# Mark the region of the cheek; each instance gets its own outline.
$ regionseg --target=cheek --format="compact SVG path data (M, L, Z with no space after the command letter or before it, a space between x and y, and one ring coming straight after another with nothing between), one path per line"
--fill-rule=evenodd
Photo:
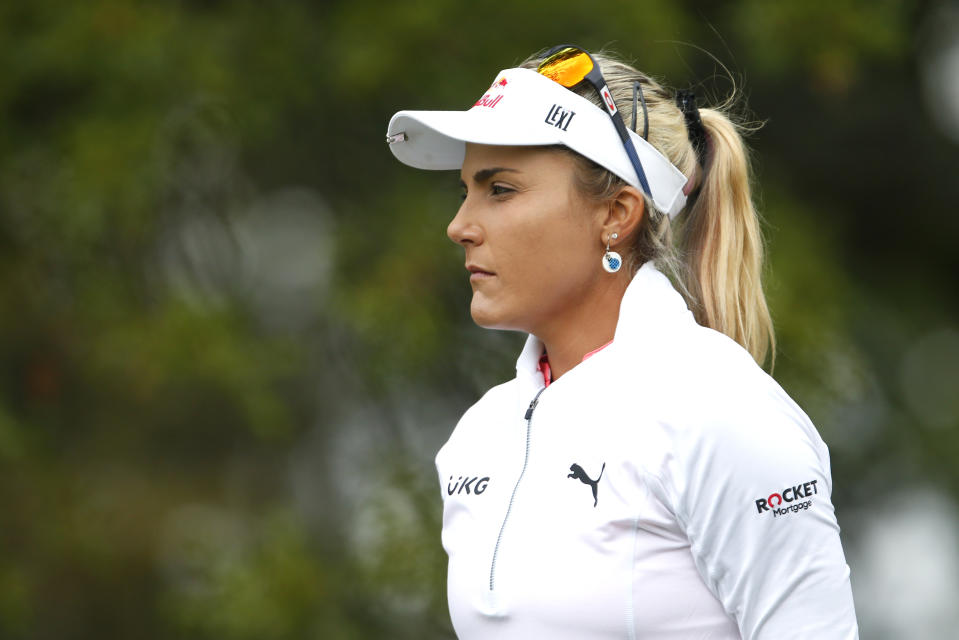
M565 228L559 224L545 229L539 228L522 243L512 247L510 277L505 283L507 292L515 294L518 299L534 304L539 311L555 312L558 308L566 306L572 301L581 300L603 269L600 262L601 253L592 250L584 228Z
M574 276L588 270L588 264L592 262L592 254L595 253L595 248L589 237L589 232L584 225L579 225L572 221L564 220L562 224L555 224L548 228L546 232L540 234L535 243L536 249L535 254L539 269L554 273L561 273L567 276Z
M528 263L532 262L554 264L576 261L589 252L590 243L589 239L590 231L585 212L572 205L567 198L553 197L523 212L521 223L515 224L510 230L504 230L508 235L504 239L511 248L514 257L518 260L525 259Z
M492 256L506 278L511 281L524 279L524 277L535 271L544 254L544 228L548 228L545 223L525 212L515 213L511 212L510 217L504 218L503 223L489 227L487 239Z

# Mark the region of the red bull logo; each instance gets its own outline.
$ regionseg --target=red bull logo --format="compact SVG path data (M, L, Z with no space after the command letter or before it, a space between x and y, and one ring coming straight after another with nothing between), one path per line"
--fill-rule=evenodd
M502 99L504 95L501 94L494 96L488 93L487 93L474 104L474 106L481 106L490 108L494 108Z
M505 77L500 77L491 85L488 92L473 105L476 106L481 106L489 108L494 108L501 100L503 96L500 92L509 84Z

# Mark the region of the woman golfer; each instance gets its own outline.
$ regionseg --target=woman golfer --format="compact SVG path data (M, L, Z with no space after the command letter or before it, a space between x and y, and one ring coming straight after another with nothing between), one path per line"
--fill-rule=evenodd
M400 111L389 122L388 142L397 159L416 168L461 170L463 201L446 232L463 249L473 295L470 315L481 327L528 332L513 380L490 389L462 418L436 458L444 504L442 540L449 557L448 594L452 622L459 637L509 639L856 638L857 622L833 504L828 449L805 414L761 367L774 349L772 326L761 285L762 243L750 191L746 151L735 126L718 110L697 109L692 94L676 94L624 63L571 46L559 46L520 66L500 72L472 108L464 112Z

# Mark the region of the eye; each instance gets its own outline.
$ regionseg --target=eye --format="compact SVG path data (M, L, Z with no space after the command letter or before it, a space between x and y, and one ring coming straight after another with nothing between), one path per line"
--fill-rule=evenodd
M497 184L493 184L490 188L490 193L494 196L500 196L512 193L516 190L502 185Z

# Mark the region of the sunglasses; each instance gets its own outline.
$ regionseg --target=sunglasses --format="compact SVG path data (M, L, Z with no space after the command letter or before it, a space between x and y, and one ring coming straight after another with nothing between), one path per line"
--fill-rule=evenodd
M624 122L615 104L599 67L588 52L573 45L559 45L547 51L545 59L537 68L537 72L570 90L585 81L591 84L599 94L606 109L611 118L644 191L648 196L653 197L643 168ZM646 105L640 84L635 82L633 92L634 99L633 120L633 128L635 128L637 91L642 103L645 124L643 138L647 138L648 120Z

